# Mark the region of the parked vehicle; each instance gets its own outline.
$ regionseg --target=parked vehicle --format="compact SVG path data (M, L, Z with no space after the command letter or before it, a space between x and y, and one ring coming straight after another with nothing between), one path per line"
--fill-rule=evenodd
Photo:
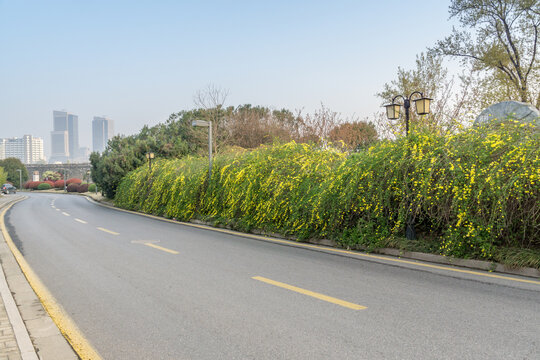
M15 194L16 192L16 187L15 187L11 184L10 184L7 183L2 185L1 191L3 194L7 194L11 193Z

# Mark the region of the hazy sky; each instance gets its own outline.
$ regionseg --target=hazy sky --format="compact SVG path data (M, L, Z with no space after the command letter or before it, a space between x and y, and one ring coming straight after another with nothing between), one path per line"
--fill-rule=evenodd
M193 94L211 84L230 90L227 105L251 104L311 112L320 107L320 103L346 116L355 114L363 118L380 110L380 102L374 94L394 78L398 67L413 68L416 55L450 33L452 25L448 20L449 0L320 1L314 0L228 1L102 0L82 1L55 1L0 0L0 137L19 137L26 134L44 137L45 149L49 149L53 110L65 110L79 115L80 145L91 147L91 122L94 115L106 115L115 120L115 133L134 134L145 124L153 125L166 120L170 113L194 107Z

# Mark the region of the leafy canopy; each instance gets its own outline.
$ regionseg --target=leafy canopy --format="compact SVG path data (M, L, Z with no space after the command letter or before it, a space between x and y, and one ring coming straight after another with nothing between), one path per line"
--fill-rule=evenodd
M452 18L457 18L466 30L458 30L454 28L452 34L443 40L439 41L432 51L443 55L460 58L466 63L471 63L475 70L487 72L492 81L512 89L512 98L525 102L535 103L536 107L540 107L540 66L538 60L538 41L540 21L540 3L536 0L452 0L450 7L450 14Z
M0 167L3 167L5 172L7 173L7 181L12 182L16 188L22 188L20 181L20 179L22 176L22 181L23 183L28 180L28 173L26 168L20 160L16 158L8 158L0 161ZM22 170L21 176L19 174L18 169Z

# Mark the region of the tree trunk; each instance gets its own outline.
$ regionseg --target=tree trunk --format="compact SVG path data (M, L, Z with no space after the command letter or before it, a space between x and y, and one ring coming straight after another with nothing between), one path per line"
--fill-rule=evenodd
M525 103L529 103L529 96L526 83L522 82L522 85L520 89L519 90L519 95L521 99L520 101Z

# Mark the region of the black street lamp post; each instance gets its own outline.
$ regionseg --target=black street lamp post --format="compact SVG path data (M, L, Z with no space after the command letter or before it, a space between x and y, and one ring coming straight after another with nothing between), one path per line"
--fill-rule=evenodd
M391 104L385 105L388 119L393 120L399 119L400 115L400 109L402 105L395 102L400 97L403 101L403 106L405 110L405 124L406 136L409 136L409 127L411 100L414 95L419 95L418 99L414 100L416 107L416 111L418 115L426 115L430 113L430 103L432 99L424 96L422 92L414 91L407 97L402 95L398 95L393 98ZM414 228L414 219L411 215L410 200L408 206L408 212L406 228L406 239L411 240L417 239Z
M407 97L400 95L395 96L392 100L392 104L385 105L387 114L387 116L390 120L394 120L399 119L400 115L400 109L402 105L398 103L396 103L396 99L400 98L403 99L403 106L405 110L405 117L406 135L409 136L409 121L410 117L409 113L411 105L411 100L414 95L419 95L421 98L414 100L416 107L416 111L418 115L425 115L430 113L430 103L432 99L424 96L422 92L415 91Z

